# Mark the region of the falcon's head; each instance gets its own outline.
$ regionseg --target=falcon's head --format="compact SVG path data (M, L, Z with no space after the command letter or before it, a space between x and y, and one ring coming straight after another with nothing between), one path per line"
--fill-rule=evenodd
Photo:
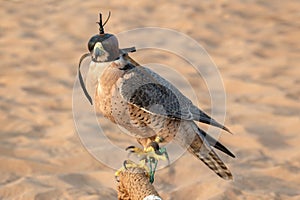
M119 46L117 38L113 35L108 33L104 33L104 29L103 27L106 23L110 16L110 12L108 18L104 24L102 24L102 16L100 12L100 21L96 23L98 23L100 27L99 28L99 34L95 35L89 40L88 45L88 49L91 53L92 59L95 62L109 62L115 60L119 57Z

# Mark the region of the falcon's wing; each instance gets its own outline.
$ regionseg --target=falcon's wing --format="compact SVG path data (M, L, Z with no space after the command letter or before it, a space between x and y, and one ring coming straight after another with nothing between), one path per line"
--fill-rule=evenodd
M149 69L138 65L137 63L127 56L129 63L121 69L126 71L121 82L119 86L121 95L127 102L136 106L148 112L173 118L187 120L194 120L215 126L223 129L230 132L227 128L213 119L205 113L198 108L174 86L169 82L156 73Z

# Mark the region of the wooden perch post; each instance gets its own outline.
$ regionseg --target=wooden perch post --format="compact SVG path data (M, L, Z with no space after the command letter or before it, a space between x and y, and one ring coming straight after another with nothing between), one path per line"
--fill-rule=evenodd
M157 192L154 187L149 181L149 177L146 176L145 171L144 169L136 167L132 168L129 168L120 172L119 177L120 182L119 183L117 190L118 190L118 199L121 200L161 200L161 198Z

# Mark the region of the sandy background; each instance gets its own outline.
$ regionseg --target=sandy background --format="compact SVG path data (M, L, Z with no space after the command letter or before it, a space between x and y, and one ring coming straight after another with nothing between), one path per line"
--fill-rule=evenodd
M232 135L224 133L220 140L237 155L237 159L230 159L220 154L234 173L234 181L226 182L217 177L200 162L187 154L171 165L172 174L168 168L157 172L155 185L160 194L166 199L300 199L300 113L299 20L299 2L295 1L219 1L214 3L207 1L177 1L161 3L154 1L69 1L47 0L43 1L1 0L0 19L0 119L1 123L0 140L0 199L116 199L114 171L97 161L85 150L78 137L74 126L72 112L72 91L76 73L77 62L82 53L86 52L86 44L88 39L98 31L95 24L99 10L106 14L110 9L113 13L106 29L114 33L145 26L155 26L169 28L186 33L204 46L218 67L222 75L227 95L227 108L226 125L236 134ZM203 93L199 103L204 110L209 111L209 97ZM136 54L137 61L143 59L142 54ZM191 73L191 83L197 86L197 81L193 81ZM132 140L125 136L130 146ZM167 59L157 57L158 61ZM177 64L171 59L170 64Z

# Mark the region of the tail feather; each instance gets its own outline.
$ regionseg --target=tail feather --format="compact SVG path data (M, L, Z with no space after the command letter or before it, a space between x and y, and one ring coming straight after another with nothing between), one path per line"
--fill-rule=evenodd
M226 180L230 180L234 178L233 177L230 171L220 158L218 156L212 148L213 146L218 149L222 151L230 156L234 157L234 155L227 149L213 138L209 136L203 131L197 126L195 122L189 121L183 121L181 125L181 129L177 134L175 138L179 145L185 148L192 154L200 160L206 165L220 177Z
M211 151L206 153L196 152L191 147L187 149L195 156L203 162L213 171L220 177L226 180L232 180L233 178L232 174L230 171L223 162L217 155L213 150L209 150Z
M201 134L198 136L204 136L204 139L206 139L210 145L221 151L226 154L232 157L233 158L235 158L235 155L223 145L219 142L204 131L199 128L198 127L198 132L196 133Z
M188 148L188 151L192 153L192 154L203 162L213 171L219 176L224 179L227 180L231 180L234 178L233 177L230 171L224 163L214 151L210 143L207 139L207 138L197 132L199 132L199 127L195 125L196 126L194 129L197 133Z
M210 153L209 151L209 155L204 157L199 156L199 159L205 163L210 169L214 171L217 175L226 180L232 180L233 178L233 177L230 171L222 161L213 150Z

